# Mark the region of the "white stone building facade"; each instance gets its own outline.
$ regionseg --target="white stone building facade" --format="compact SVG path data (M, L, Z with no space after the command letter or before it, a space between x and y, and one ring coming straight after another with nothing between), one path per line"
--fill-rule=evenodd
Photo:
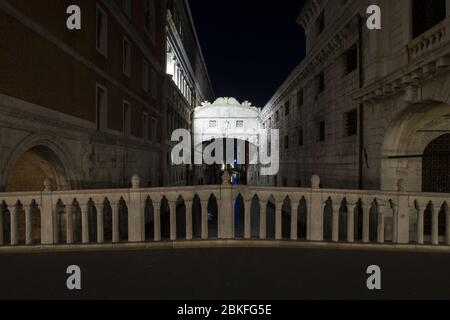
M423 1L409 0L347 1L307 0L298 18L298 23L304 27L307 36L306 57L282 85L262 111L261 117L266 128L280 128L281 169L277 177L259 177L254 173L257 184L285 186L309 186L309 178L314 174L320 175L323 188L351 188L397 190L400 181L401 187L411 191L449 192L448 159L448 135L450 131L449 80L450 28L450 2L443 0ZM381 8L381 30L370 30L366 27L367 7L375 4Z

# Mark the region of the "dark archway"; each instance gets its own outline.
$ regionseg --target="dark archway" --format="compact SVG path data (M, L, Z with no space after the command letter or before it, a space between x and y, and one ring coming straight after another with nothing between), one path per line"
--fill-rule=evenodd
M154 208L152 200L151 200L149 196L146 200L145 207L145 214L144 218L145 228L145 240L148 241L153 241L154 239Z
M339 211L339 241L344 242L348 240L347 227L348 229L348 215L347 200L343 198Z
M122 197L119 201L119 209L118 207L119 213L119 240L122 241L128 241L128 208L126 202Z
M378 240L379 215L378 204L376 200L374 200L370 209L369 210L369 238L370 242L377 242Z
M110 203L108 199L106 198L103 203L103 223L104 241L107 242L112 242L112 230L113 226L112 219L112 208Z
M307 214L308 216L306 199L303 196L299 203L298 210L298 239L301 240L307 240L307 225L308 221Z
M239 194L236 198L234 202L234 215L235 233L235 237L240 239L244 238L245 224L245 214L246 216L245 210L244 201L241 195Z
M275 239L276 231L276 203L274 198L272 197L271 196L267 203L266 208L266 238L269 239Z
M422 192L429 192L450 193L450 134L444 134L431 142L425 149L422 162Z
M176 204L176 224L177 236L177 240L185 240L186 238L186 219L187 209L183 198L180 196L177 201Z
M323 237L324 241L332 241L333 217L333 213L332 200L328 199L324 208L323 217Z
M218 204L215 196L211 195L208 202L208 234L209 238L213 238L214 239L218 238Z
M357 241L362 241L363 239L363 222L364 224L363 217L364 217L362 205L361 201L360 199L355 209L354 216L354 240Z
M284 201L282 208L282 238L286 240L290 239L291 235L291 221L292 217L291 202L289 197L287 197Z
M43 183L46 178L50 178L52 181L52 188L55 190L63 190L68 189L68 180L66 171L61 161L56 153L46 146L35 146L22 154L15 162L14 164L7 174L6 184L5 188L7 192L20 192L43 191Z
M260 214L261 210L260 201L257 195L255 195L252 200L251 209L251 237L254 239L259 239L260 237Z
M193 200L193 215L192 213L193 221L193 238L196 239L201 239L202 235L202 212L201 201L198 195L195 195L194 199Z
M171 232L170 223L170 210L169 203L166 197L165 196L161 202L160 208L161 234L161 239L164 240L170 240L170 230Z

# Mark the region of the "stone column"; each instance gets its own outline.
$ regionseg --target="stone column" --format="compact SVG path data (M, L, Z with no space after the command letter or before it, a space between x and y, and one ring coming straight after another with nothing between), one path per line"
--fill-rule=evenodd
M399 243L398 240L398 205L392 202L391 203L393 219L393 223L392 238L392 242L395 243Z
M145 241L145 202L141 197L140 185L141 181L140 177L137 175L133 175L131 183L132 183L132 189L130 189L130 197L128 207L128 219L129 221L128 226L129 242L140 242Z
M186 214L186 240L192 240L193 238L193 201L191 200L185 200Z
M357 204L351 203L347 203L347 241L351 243L352 243L355 241L354 232L354 212Z
M44 179L44 190L41 194L41 205L40 209L41 213L41 243L44 245L49 245L57 243L57 234L55 224L56 224L55 213L55 205L52 198L52 186L51 179Z
M97 214L97 242L100 244L104 243L104 204L101 204L96 207L98 207Z
M336 204L335 200L334 202L333 200L332 211L333 209L332 218L332 241L335 242L339 242L339 219L340 203Z
M378 243L384 243L385 241L385 230L384 232L385 225L385 221L383 209L385 208L381 206L381 204L378 206L379 210L378 227L377 231L378 239Z
M369 243L370 241L370 215L371 203L369 203L368 201L363 203L363 242L365 243Z
M70 206L68 211L66 211L66 243L69 244L73 244L74 240L73 220L73 216L75 208L75 204L73 202Z
M396 233L397 243L402 244L409 244L409 214L410 216L409 207L409 196L406 191L406 187L405 182L401 179L398 183L399 192L398 195L397 208L396 213L397 211L397 216L395 220L397 224Z
M176 215L176 202L174 201L169 201L170 215L170 240L173 241L177 240L177 234Z
M29 205L26 205L24 209L25 209L25 237L26 245L32 245L33 240L32 239L32 216L33 204Z
M82 242L83 244L87 244L90 242L89 235L89 219L88 221L89 213L89 204L88 204L81 206L82 214Z
M292 198L291 203L291 223L290 234L290 238L293 242L298 240L298 209L300 201L300 199L298 198Z
M0 245L3 245L4 243L3 225L4 209L4 203L1 203L0 206Z
M112 241L113 243L117 243L120 241L119 226L119 203L113 203L115 204L111 205L112 209Z
M21 205L19 201L15 206L13 211L11 212L10 221L10 227L11 245L18 245L18 217L20 213L21 209Z
M450 209L447 202L446 204L445 202L445 207L444 205L445 211L446 220L445 233L445 243L446 245L450 245Z
M435 245L439 245L439 207L436 211L436 209L433 204L432 215L432 244Z
M231 178L227 170L224 174L222 177L222 184L220 188L220 200L218 199L219 204L218 206L219 210L218 219L218 227L219 239L234 239L235 229L233 224L234 220L234 215L232 193Z
M426 204L422 201L418 201L416 202L417 218L417 243L423 245L424 243L424 211L426 207Z
M314 241L323 241L323 216L324 212L323 210L324 206L322 202L322 193L320 190L320 176L314 175L311 179L311 186L312 184L310 203L308 204L309 212L309 221L310 230L309 234L310 236L309 240Z
M157 202L155 202L153 203L154 211L154 241L161 241L161 203Z
M248 199L244 201L245 211L245 225L244 238L248 240L249 239L251 239L251 210L252 200L248 200Z
M260 227L259 236L260 240L264 240L267 239L267 205L268 199L263 199L263 204L264 205L260 206Z
M282 210L283 202L278 200L276 200L275 203L276 209L275 218L275 238L276 240L280 240L283 238L282 235Z
M201 200L201 236L203 240L209 239L207 238L209 237L208 230L209 232L208 225L208 200Z

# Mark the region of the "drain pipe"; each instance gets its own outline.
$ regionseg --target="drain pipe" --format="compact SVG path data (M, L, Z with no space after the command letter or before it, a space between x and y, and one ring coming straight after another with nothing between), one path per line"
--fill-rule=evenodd
M364 104L360 102L358 107L359 121L359 178L358 185L360 190L362 190L364 186L363 181L363 175L364 149ZM363 44L362 46L363 38L363 17L358 13L358 63L359 85L359 89L363 89Z

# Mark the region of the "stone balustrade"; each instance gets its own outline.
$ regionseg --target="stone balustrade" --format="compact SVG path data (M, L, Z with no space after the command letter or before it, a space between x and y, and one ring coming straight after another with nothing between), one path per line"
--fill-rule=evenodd
M415 244L450 245L450 212L447 204L450 194L408 193L400 180L398 192L319 189L320 179L317 175L312 178L312 188L285 188L246 186L231 186L226 175L222 185L187 187L141 189L139 176L133 176L131 189L52 192L50 183L46 180L44 191L33 193L0 193L0 245L39 245L107 243L158 241L187 241L195 239L251 239L272 240L392 244Z
M450 24L450 20L446 19L417 38L412 41L408 46L408 51L410 60L414 60L419 59L428 53L438 48L444 44L448 42L448 35Z

